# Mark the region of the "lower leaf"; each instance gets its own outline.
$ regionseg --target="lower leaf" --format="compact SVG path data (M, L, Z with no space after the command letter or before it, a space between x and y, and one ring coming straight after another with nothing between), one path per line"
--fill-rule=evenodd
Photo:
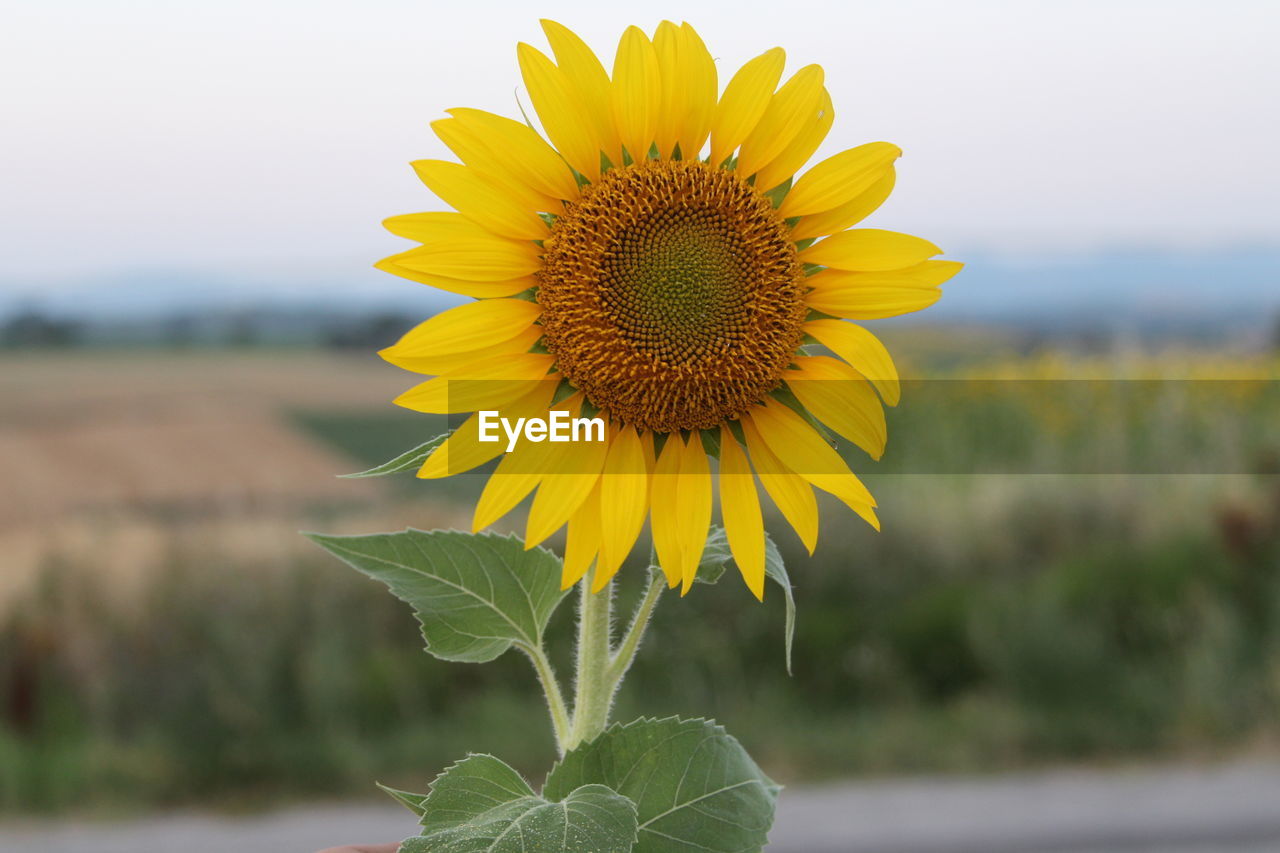
M537 795L516 771L497 758L487 755L473 755L448 768L433 784L430 792L421 803L422 833L402 843L401 853L539 853L544 850L571 853L629 853L637 836L637 812L635 803L600 783L580 786L551 801Z
M671 718L660 720L643 719L612 727L595 740L568 753L550 773L543 794L553 800L588 784L603 784L634 802L638 812L638 833L634 853L750 853L763 849L774 815L778 787L760 769L736 740L711 721Z

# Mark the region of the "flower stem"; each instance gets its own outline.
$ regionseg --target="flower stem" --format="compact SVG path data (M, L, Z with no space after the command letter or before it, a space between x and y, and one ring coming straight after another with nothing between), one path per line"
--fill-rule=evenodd
M520 648L530 659L537 674L545 695L551 718L553 730L558 750L562 756L566 750L565 744L572 724L559 683L543 647L531 648L522 644Z
M643 599L637 607L629 627L611 659L608 675L615 692L633 663L636 653L645 634L653 612L664 589L665 583L662 573L655 569L651 569L649 586Z
M579 630L577 656L576 691L572 728L563 746L566 751L595 738L606 728L615 690L618 684L610 678L612 618L612 581L598 593L591 593L592 576L588 576L580 584Z

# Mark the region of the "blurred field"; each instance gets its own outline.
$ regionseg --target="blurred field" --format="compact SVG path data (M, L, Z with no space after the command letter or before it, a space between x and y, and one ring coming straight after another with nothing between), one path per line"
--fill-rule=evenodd
M1020 352L1014 340L986 333L901 332L895 347L918 378L890 418L890 450L881 464L855 459L881 503L884 533L876 534L829 505L818 553L810 559L781 525L772 528L790 566L800 611L794 678L782 668L782 612L776 595L759 607L739 585L723 584L664 602L619 712L715 714L783 781L886 772L980 770L1054 762L1275 752L1280 726L1280 414L1274 361L1254 356L1210 357L1192 351L1081 356L1059 351ZM382 590L322 556L296 535L300 527L352 533L397 527L466 527L476 477L449 484L339 480L333 476L384 460L439 431L429 419L396 410L388 401L413 380L372 357L300 352L154 352L0 355L0 809L11 810L130 808L214 800L228 805L318 794L368 793L371 779L418 789L466 750L490 751L533 773L545 768L552 751L532 678L518 659L480 668L438 663L421 654L412 617ZM1114 376L1203 381L1113 385ZM640 576L629 573L622 595L634 595ZM553 638L567 666L569 639Z
M41 567L51 560L95 564L98 576L131 582L136 574L162 564L174 542L212 540L249 558L271 562L298 551L298 541L287 533L299 516L324 508L366 506L379 492L372 484L338 481L333 476L358 464L340 450L299 430L290 413L321 409L336 416L383 406L404 382L374 359L283 352L270 354L108 353L7 356L0 374L0 546L0 606L29 591Z

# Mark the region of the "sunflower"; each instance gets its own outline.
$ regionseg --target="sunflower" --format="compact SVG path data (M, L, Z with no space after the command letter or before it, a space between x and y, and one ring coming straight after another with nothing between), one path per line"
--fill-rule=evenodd
M525 43L518 46L519 69L542 127L474 109L454 109L431 127L461 162L422 160L412 164L423 183L455 211L402 215L385 221L390 232L421 244L376 264L382 270L475 300L429 319L381 354L392 364L433 377L396 399L403 407L429 413L472 413L425 462L418 476L435 479L473 469L503 454L507 444L479 441L478 411L499 408L508 417L548 417L552 409L606 420L605 442L520 443L498 463L475 507L474 529L486 528L533 494L525 540L530 548L567 525L563 585L568 588L595 566L593 591L602 589L619 569L648 520L658 561L669 585L690 588L702 556L716 502L734 560L753 595L763 598L766 547L757 480L812 554L819 533L815 488L833 495L878 530L874 499L828 441L827 428L879 458L887 438L882 404L898 403L899 381L886 347L855 321L894 316L928 307L959 268L927 240L886 230L852 228L879 207L893 189L899 147L878 141L837 153L797 176L833 126L833 107L820 66L806 65L781 85L785 52L776 47L747 62L719 91L716 63L691 25L662 22L651 38L633 25L621 37L611 75L580 37L553 21L542 22L554 59Z

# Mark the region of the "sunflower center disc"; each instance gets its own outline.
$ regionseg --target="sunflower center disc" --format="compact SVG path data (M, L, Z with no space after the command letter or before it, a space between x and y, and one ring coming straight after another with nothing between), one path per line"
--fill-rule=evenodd
M804 275L788 230L769 202L730 172L691 161L648 161L607 172L558 218L546 245L538 281L545 346L556 356L558 369L596 405L623 422L659 432L712 427L739 416L775 388L802 339Z

